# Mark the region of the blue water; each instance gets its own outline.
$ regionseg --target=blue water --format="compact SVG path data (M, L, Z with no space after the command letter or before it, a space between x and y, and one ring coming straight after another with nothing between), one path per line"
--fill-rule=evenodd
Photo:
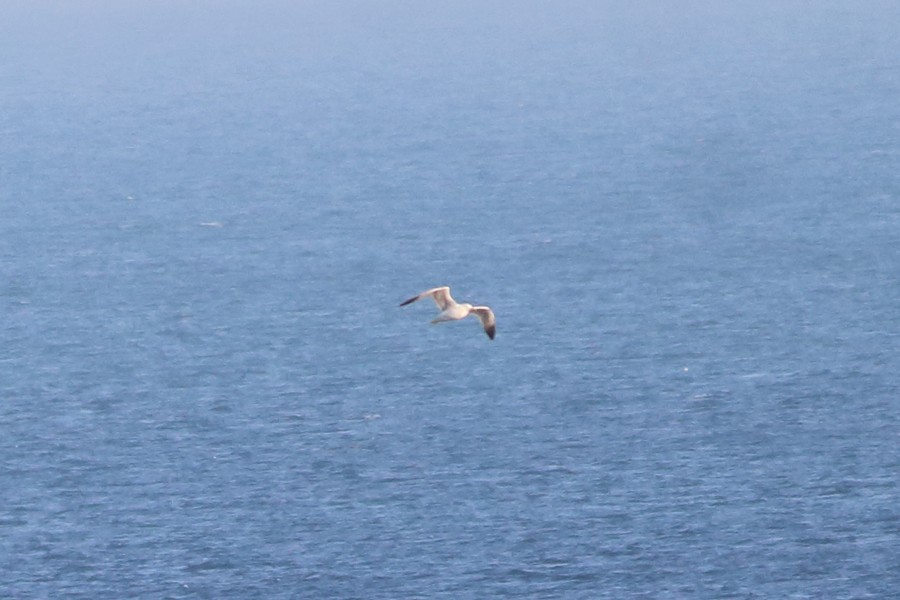
M0 598L888 598L900 594L900 19L897 2L434 2L11 2L0 28ZM491 343L474 320L431 326L433 306L398 302L428 287L447 284L458 299L490 304L498 316L498 337Z

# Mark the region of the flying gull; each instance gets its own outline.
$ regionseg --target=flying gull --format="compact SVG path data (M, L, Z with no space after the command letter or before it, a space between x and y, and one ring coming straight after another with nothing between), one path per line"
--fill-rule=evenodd
M431 289L409 299L400 304L401 307L430 296L437 305L441 312L431 323L434 324L446 321L459 320L474 314L481 322L485 332L490 339L494 339L496 330L494 313L488 306L476 306L466 303L457 303L451 296L449 287L445 286Z

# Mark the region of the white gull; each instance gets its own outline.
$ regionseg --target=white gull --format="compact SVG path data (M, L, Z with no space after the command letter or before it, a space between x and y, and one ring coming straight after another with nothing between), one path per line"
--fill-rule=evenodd
M431 323L434 324L446 321L459 320L474 314L481 322L485 332L490 339L494 339L496 330L494 313L488 306L476 306L466 303L457 303L451 296L449 287L445 286L431 289L421 293L401 303L400 306L404 306L429 296L434 300L441 312Z

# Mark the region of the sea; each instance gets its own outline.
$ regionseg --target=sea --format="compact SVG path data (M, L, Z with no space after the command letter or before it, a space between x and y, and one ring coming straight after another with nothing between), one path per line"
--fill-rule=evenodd
M0 598L403 599L884 599L900 597L900 13L896 0L577 1L244 0L5 0L0 21ZM398 307L409 296L447 284L457 300L493 307L497 336L488 340L476 319L431 325L437 309L429 300Z

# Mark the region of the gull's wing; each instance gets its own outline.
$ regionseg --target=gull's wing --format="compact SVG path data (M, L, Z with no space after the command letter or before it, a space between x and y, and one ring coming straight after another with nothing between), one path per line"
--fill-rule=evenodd
M449 287L445 286L428 290L401 303L400 306L404 306L426 297L431 296L441 311L452 305L456 304L452 297L450 295Z
M471 313L478 317L482 324L485 332L490 339L494 339L496 330L496 323L494 314L490 308L486 306L476 306L471 309Z

